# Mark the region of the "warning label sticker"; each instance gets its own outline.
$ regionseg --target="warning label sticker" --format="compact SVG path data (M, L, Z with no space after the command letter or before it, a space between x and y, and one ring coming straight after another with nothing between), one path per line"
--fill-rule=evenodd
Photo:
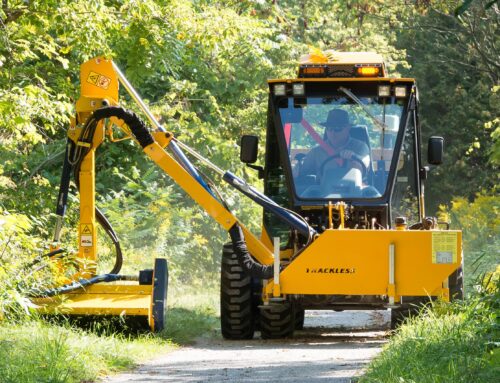
M80 233L83 235L87 234L88 235L92 235L92 226L88 224L81 224L80 227L81 228Z
M81 224L80 227L80 246L85 247L91 247L93 244L92 226L89 224Z
M99 87L103 89L108 89L109 86L111 82L111 79L105 76L92 71L91 71L88 76L87 78L87 82Z
M80 240L81 238L81 244L79 244L83 247L91 247L92 245L92 235L81 235Z
M443 231L439 232L432 232L432 262L436 264L451 264L457 262L457 232L450 232Z

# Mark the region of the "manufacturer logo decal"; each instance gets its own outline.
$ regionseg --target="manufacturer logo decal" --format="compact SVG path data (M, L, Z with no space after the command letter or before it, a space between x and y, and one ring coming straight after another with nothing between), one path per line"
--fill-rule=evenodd
M325 267L322 267L318 268L306 268L306 273L308 273L313 274L311 273L320 274L353 274L356 272L354 268L345 268Z

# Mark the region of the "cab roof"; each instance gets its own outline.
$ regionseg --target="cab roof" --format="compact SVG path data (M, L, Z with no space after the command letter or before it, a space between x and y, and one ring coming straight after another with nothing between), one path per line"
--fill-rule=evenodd
M332 50L327 50L323 51L319 49L313 48L310 53L300 57L299 62L298 75L296 79L284 79L268 80L269 83L280 82L326 81L361 81L410 82L414 83L416 81L410 78L400 79L392 78L388 77L385 64L382 55L374 52L339 52Z

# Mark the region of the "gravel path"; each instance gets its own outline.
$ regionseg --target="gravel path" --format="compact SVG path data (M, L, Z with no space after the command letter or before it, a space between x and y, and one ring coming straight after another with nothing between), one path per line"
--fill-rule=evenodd
M359 376L361 371L366 365L381 349L386 340L389 313L383 311L367 312L336 312L306 311L305 331L297 331L293 339L277 340L267 340L255 339L251 341L225 341L220 338L198 339L194 345L162 356L139 367L135 371L106 378L103 382L114 383L178 382L185 383L201 382L205 383L228 382L240 383L247 382L321 382L350 383L353 377ZM354 328L363 330L349 331Z

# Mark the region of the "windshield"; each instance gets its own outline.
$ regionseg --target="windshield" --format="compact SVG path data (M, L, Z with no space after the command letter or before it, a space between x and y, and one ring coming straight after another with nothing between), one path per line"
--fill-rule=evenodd
M335 97L284 98L279 101L279 111L296 193L300 199L337 198L378 198L383 195L387 187L388 174L390 169L403 110L403 100L366 97L345 94Z

